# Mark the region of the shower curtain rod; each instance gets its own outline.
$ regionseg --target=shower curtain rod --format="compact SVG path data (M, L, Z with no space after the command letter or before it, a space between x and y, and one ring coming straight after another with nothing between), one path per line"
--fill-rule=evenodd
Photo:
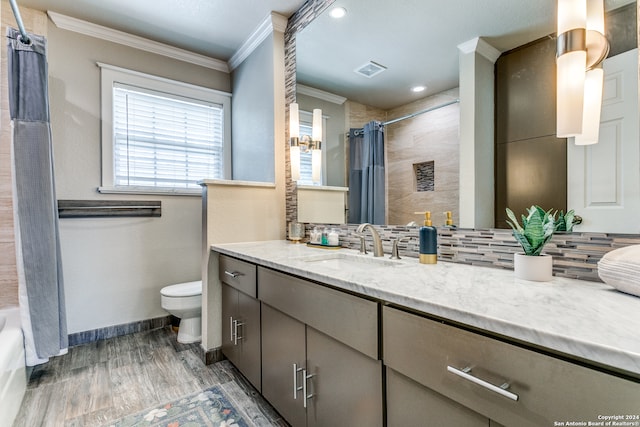
M30 44L30 40L26 31L21 17L20 12L16 3L16 0L10 0L10 4L17 24L21 35L21 41L26 44Z
M422 110L388 121L382 123L383 127L384 126L395 123L407 119L412 118L416 116L442 108L460 102L459 99L457 99L435 106Z
M380 123L384 126L398 122L407 119L412 118L418 115L433 111L456 103L460 102L459 98L451 101L412 113L408 115L404 116L388 121ZM353 130L357 135L364 130L361 128ZM349 134L348 132L345 136L348 138Z

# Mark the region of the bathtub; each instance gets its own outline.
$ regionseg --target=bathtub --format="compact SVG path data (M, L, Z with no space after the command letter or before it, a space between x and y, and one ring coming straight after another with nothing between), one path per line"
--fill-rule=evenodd
M10 308L0 309L0 419L4 425L11 426L20 408L26 389L26 378L25 357L23 336L20 324L20 317L19 308Z

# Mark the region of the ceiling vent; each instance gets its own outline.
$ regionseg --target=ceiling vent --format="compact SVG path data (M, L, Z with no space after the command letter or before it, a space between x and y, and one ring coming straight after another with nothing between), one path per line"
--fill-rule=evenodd
M376 63L371 60L355 69L354 72L368 78L371 78L378 74L379 74L387 69L385 66Z

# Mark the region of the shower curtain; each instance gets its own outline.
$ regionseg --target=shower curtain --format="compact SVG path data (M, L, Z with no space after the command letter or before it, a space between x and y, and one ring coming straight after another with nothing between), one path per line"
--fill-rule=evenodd
M384 147L384 125L379 122L373 121L366 124L362 130L352 128L349 134L349 151L350 155L349 180L349 223L358 223L385 224L385 170Z
M66 353L68 345L65 304L53 167L53 158L49 118L46 48L46 39L41 36L29 34L30 43L22 43L18 29L7 28L9 95L9 104L12 124L13 197L20 310L25 339L27 365L31 366L46 362L49 357Z

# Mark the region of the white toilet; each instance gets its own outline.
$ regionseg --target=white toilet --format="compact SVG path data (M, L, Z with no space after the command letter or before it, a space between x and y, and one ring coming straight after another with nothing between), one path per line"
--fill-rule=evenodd
M167 286L161 289L161 307L173 315L181 319L178 332L177 341L181 343L191 343L201 341L201 320L202 298L202 281L194 281Z

